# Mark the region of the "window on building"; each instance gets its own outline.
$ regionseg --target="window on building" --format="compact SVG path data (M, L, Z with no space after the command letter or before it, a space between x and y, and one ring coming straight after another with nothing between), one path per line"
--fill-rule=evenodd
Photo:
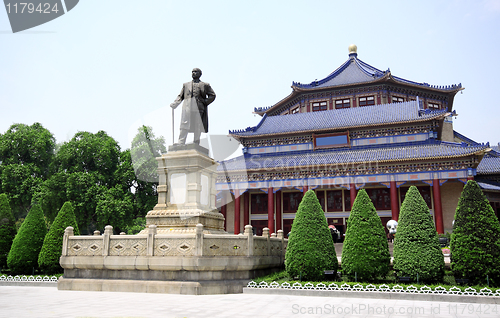
M323 111L327 110L327 102L325 101L321 102L313 102L312 105L312 111L314 112L319 111Z
M284 192L283 195L283 206L282 204L283 209L283 213L296 213L298 206L302 199L302 193L300 192Z
M290 113L293 114L299 113L300 111L299 107L297 107L292 109L291 109Z
M395 96L392 97L392 102L395 103L404 102L404 98Z
M327 191L327 210L328 212L332 212L343 211L342 198L342 190L331 190Z
M374 96L368 96L364 97L360 97L359 100L359 106L366 106L375 105L375 101Z
M315 149L320 148L330 148L350 146L349 136L349 132L341 132L343 133L325 134L317 135L313 134L314 147Z
M335 108L338 109L346 108L350 108L350 99L340 99L335 101Z
M268 212L268 201L267 194L263 193L252 193L251 196L251 213L254 214L267 214Z
M344 201L345 211L350 211L351 209L351 203L350 192L349 190L345 190L344 193Z
M377 210L391 210L390 189L386 188L382 188L380 189L366 189L368 195L372 201L374 205Z
M429 209L432 209L431 194L431 187L429 186L417 186L417 188L427 204ZM401 187L400 190L400 196L401 204L403 203L407 190L408 192L409 187Z
M428 104L428 108L431 109L439 109L440 107L440 105L436 103L433 103L429 102Z
M319 190L315 192L318 199L323 210L323 211L327 211L325 209L325 191L323 190Z

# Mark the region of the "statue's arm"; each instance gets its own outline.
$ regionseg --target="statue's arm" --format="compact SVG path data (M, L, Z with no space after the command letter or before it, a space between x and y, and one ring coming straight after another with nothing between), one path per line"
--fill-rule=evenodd
M181 103L184 98L184 86L186 85L183 85L183 86L180 93L174 101L174 102L171 103L170 106L171 107L175 109Z
M215 100L216 96L215 92L213 90L210 85L210 84L207 83L206 86L206 90L207 98L205 100L205 105L207 106Z

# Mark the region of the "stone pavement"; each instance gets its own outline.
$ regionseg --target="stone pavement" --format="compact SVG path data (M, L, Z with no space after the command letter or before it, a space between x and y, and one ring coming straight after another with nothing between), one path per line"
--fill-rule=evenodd
M424 301L365 299L352 298L240 294L195 296L189 295L72 291L60 291L53 287L28 287L0 286L0 318L7 317L21 318L25 317L50 318L94 317L105 318L150 318L159 317L163 318L202 317L288 317L439 317L500 317L500 305L451 303L432 301Z

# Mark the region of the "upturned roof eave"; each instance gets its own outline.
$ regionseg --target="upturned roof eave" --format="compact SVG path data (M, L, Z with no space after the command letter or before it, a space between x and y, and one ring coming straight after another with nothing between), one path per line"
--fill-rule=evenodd
M398 159L376 160L377 163L396 163L409 162L419 160L431 160L454 159L467 157L474 156L484 156L484 154L488 152L488 148L485 147L474 152L464 154L443 156L422 157L404 158ZM269 168L249 169L226 170L226 173L231 173L246 172L250 173L270 171L276 171L276 167ZM351 162L336 162L329 165L336 166L344 164L357 164L355 165L368 164L375 162L373 161L355 161ZM312 165L308 165L300 166L301 169L313 168L317 169L318 165L314 164ZM291 166L290 169L293 169L299 166ZM288 168L283 168L281 169L285 170ZM326 163L325 166L329 166Z
M293 85L291 86L292 90L290 94L267 109L262 111L252 112L262 116L267 113L267 114L275 110L301 93L318 92L333 89L344 89L350 87L365 86L384 82L407 86L417 89L422 89L437 93L446 94L452 98L460 91L466 89L458 85L451 89L444 89L437 87L429 86L425 86L421 83L413 83L410 81L404 81L400 80L396 77L392 76L392 72L388 71L382 76L369 81L330 86L306 88ZM452 103L451 102L448 111L451 111L451 107Z
M316 132L320 133L344 129L356 129L366 127L377 127L387 125L387 126L391 125L408 124L433 120L439 119L443 119L452 114L449 112L444 112L432 117L414 120L385 123L367 124L351 126L337 127L318 129L312 129L296 131L266 134L255 135L238 135L233 133L229 134L229 135L238 140L250 138L266 137L285 136L294 135L312 132Z

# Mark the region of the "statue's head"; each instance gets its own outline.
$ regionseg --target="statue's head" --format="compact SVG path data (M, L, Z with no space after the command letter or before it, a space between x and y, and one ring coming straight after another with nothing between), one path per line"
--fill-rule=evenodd
M202 73L202 71L198 68L194 68L192 71L192 78L195 79L199 79L201 77Z

